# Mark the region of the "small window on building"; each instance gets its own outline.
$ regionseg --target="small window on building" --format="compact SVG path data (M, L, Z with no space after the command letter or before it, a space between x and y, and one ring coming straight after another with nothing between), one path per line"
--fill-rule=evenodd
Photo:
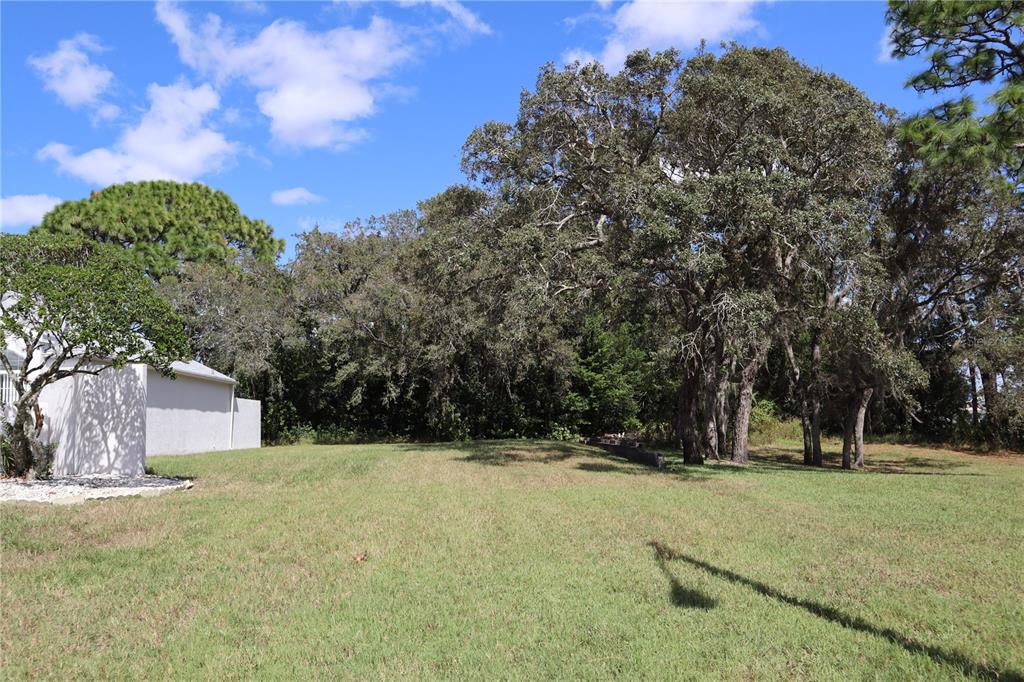
M0 406L5 406L14 404L18 396L13 376L9 376L4 368L0 367ZM9 358L12 367L16 370L20 369L20 362L14 358Z

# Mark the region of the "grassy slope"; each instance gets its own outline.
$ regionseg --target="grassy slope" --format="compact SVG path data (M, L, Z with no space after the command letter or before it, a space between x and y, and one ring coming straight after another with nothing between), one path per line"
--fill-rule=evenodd
M787 464L795 451L771 448L750 468L719 465L654 472L582 447L548 443L487 443L450 446L304 446L151 460L158 473L195 477L194 490L155 498L122 499L68 508L0 506L3 677L278 677L590 677L883 679L1018 676L1024 672L1024 462L887 446L869 447L875 473L807 470Z

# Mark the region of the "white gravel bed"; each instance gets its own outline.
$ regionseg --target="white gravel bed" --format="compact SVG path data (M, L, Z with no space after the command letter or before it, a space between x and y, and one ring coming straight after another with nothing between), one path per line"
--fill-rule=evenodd
M131 496L153 496L177 490L192 488L192 482L187 480L151 475L128 477L97 475L80 476L57 477L45 480L0 479L0 502L35 502L57 504L78 504L87 500Z

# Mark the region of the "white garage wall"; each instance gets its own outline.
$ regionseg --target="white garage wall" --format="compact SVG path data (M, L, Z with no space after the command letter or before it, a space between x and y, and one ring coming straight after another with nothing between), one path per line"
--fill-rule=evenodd
M104 368L98 376L79 375L61 380L45 388L40 396L39 405L44 417L43 442L57 443L53 471L55 475L103 474L108 475L140 475L144 472L146 455L195 453L233 448L259 448L261 443L261 402L256 400L233 399L233 382L197 363L178 363L177 378L172 380L143 365L131 365L122 369ZM13 409L4 408L0 419L13 419Z
M261 401L236 398L236 402L233 427L233 440L232 445L233 449L250 448L259 448L261 444Z
M172 380L151 369L148 373L147 395L144 401L146 416L146 455L193 453L227 449L231 448L232 396L232 384L195 378L180 373Z
M41 435L44 442L58 442L53 469L54 475L86 474L141 475L144 470L146 451L146 367L130 366L122 369L106 368L98 376L80 375L60 380L46 387L40 395L39 405L44 417L44 429Z

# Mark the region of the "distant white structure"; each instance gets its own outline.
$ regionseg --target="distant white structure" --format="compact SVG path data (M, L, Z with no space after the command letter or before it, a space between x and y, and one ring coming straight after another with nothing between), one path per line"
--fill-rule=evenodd
M53 475L103 474L112 475L142 475L147 455L181 454L260 447L260 401L240 399L235 396L235 380L197 362L174 362L172 367L176 376L173 380L145 364L133 364L120 369L108 368L96 375L78 375L62 379L46 387L40 395L39 404L44 418L41 436L44 442L57 442ZM12 382L0 368L0 411L9 420L13 415L9 405L16 397ZM18 365L23 361L12 348L5 351L9 360Z

